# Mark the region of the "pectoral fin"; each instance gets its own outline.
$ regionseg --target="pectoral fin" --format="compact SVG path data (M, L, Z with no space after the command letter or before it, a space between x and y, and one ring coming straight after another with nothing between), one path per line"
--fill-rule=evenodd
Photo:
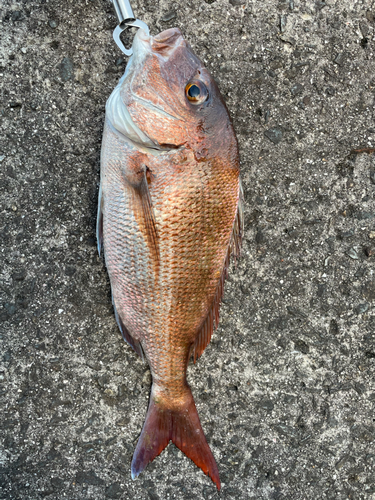
M131 197L130 201L132 210L139 227L143 234L152 257L155 264L159 265L160 255L156 221L149 188L149 182L151 182L151 173L148 169L143 160L144 155L140 153L129 160L127 167L127 171L124 173L126 188L128 191L130 188Z
M154 260L158 263L160 259L160 255L158 237L157 233L155 216L152 204L152 202L148 185L147 172L145 168L144 176L139 185L135 189L138 197L136 211L137 209L137 217L143 219L143 223L148 244L150 251L154 257Z

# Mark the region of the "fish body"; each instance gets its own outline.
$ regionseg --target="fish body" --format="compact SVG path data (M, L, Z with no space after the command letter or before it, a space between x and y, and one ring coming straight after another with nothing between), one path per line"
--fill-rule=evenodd
M171 440L220 487L218 468L204 435L186 377L188 361L202 354L218 322L219 308L230 255L238 255L242 228L241 193L237 142L229 115L216 84L177 29L170 29L152 38L139 29L133 43L133 54L123 77L107 102L101 159L101 179L98 213L98 248L104 247L105 259L111 283L113 302L116 318L123 336L138 354L148 360L153 380L147 416L132 460L132 478L136 477L167 445Z

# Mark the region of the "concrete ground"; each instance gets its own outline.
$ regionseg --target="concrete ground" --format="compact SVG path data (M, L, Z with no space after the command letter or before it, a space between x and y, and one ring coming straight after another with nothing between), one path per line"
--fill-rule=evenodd
M177 25L218 81L233 118L240 145L242 176L246 199L243 256L227 281L220 326L203 356L188 374L205 433L218 463L223 487L220 493L202 472L171 444L135 482L130 478L130 461L146 413L150 383L149 370L123 341L115 323L106 268L96 249L95 233L100 151L105 102L125 68L126 61L111 39L116 22L109 0L2 0L0 16L1 132L0 136L1 354L1 498L8 499L237 499L258 500L375 499L375 342L375 202L375 154L370 154L375 145L375 3L370 0L283 1L217 0L133 0L135 14L149 24L152 33Z

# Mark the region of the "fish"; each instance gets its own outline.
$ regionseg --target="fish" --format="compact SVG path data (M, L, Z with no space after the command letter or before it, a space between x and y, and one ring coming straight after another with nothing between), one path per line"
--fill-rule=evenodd
M133 53L123 76L107 101L101 153L101 167L97 224L97 235L99 254L104 248L104 257L110 280L115 317L123 337L140 357L147 360L151 371L152 383L147 414L131 463L131 475L134 480L145 468L171 441L221 488L218 467L205 437L186 376L189 359L201 357L219 321L219 310L231 256L239 257L243 230L243 197L240 179L238 144L230 116L216 83L177 28L170 28L153 37L138 29L133 42Z

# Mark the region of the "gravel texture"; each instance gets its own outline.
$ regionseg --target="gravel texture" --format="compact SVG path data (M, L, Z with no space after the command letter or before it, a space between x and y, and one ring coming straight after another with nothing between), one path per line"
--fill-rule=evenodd
M374 419L375 313L375 153L370 154L375 145L375 2L368 0L287 1L211 0L139 0L132 3L137 16L149 24L152 33L178 25L216 78L232 115L239 140L246 205L243 256L227 281L220 326L202 358L189 368L188 376L203 426L219 467L223 487L219 494L210 480L172 444L133 482L130 476L130 461L146 413L150 381L149 370L124 342L115 324L106 269L96 250L95 233L100 149L105 101L123 73L126 61L111 39L116 22L109 0L1 1L1 65L0 148L1 341L1 499L237 499L258 500L375 499L375 424Z

